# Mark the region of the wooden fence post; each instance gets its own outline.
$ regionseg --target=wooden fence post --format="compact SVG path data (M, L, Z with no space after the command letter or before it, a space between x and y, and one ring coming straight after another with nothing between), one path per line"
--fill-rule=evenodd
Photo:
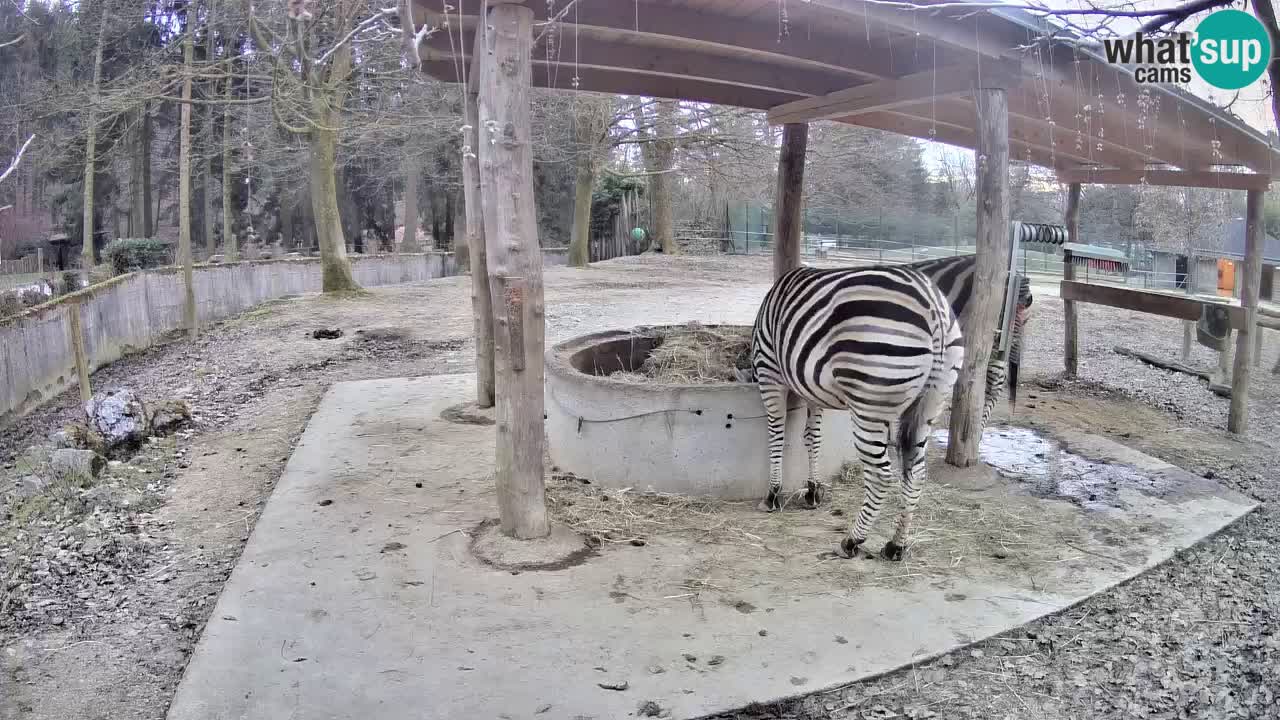
M992 351L993 335L1005 296L1007 273L1010 260L1010 216L1008 184L1009 137L1007 91L1002 88L980 88L976 90L977 122L977 142L975 151L977 219L975 275L971 300L961 321L964 329L965 358L954 388L946 462L954 466L967 467L978 462L981 435L981 415L986 389L986 371Z
M81 305L78 301L69 303L66 305L69 322L69 339L73 352L82 404L88 402L92 396L90 377L81 316Z
M1241 304L1246 319L1237 332L1237 344L1233 375L1231 379L1232 391L1228 420L1228 432L1243 435L1247 430L1248 410L1248 395L1250 376L1250 352L1254 333L1261 332L1257 325L1257 310L1261 278L1261 270L1265 231L1263 224L1263 206L1266 192L1260 190L1248 190L1247 194L1246 215L1246 241L1244 270L1242 279Z
M463 140L471 150L464 155L462 164L465 226L469 256L476 357L476 401L479 408L493 407L495 403L494 334L493 326L494 318L487 257L480 172L478 158L480 139L483 135L479 127L478 90L479 75L485 53L473 50L470 81L465 91L466 124L470 127ZM483 48L483 23L478 23L474 48Z
M1064 304L1064 370L1067 377L1078 377L1078 310L1075 301L1066 300ZM1068 195L1064 220L1068 234L1068 242L1079 243L1079 219L1081 192L1081 183L1070 183L1068 190ZM1064 249L1063 258L1063 279L1070 281L1075 280L1074 262L1071 251Z
M495 316L496 438L496 480L501 530L506 534L523 540L549 535L544 482L544 315L541 259L535 214L530 128L531 55L533 10L525 6L496 2L490 5L489 17L478 25L484 29L484 41L474 52L486 54L479 73L478 118L478 150L488 267Z

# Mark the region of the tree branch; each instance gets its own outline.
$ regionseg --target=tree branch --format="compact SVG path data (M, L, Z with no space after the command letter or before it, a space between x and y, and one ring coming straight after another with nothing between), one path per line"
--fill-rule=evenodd
M25 152L36 136L33 133L26 141L19 150L7 169L0 175L0 182L2 182L10 176L17 168Z
M0 49L18 44L19 43L26 38L26 34L23 33L8 41L0 42Z

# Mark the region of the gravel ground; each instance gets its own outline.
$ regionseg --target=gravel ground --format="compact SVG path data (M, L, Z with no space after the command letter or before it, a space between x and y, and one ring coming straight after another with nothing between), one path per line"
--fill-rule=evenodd
M93 375L94 388L133 387L146 399L185 398L196 414L194 427L146 446L138 456L110 468L91 502L80 489L62 489L36 508L7 492L0 510L0 718L161 718L216 598L311 411L329 382L364 378L468 372L473 358L467 278L378 289L359 299L337 301L311 296L278 301L206 331L194 344L180 339L117 363ZM720 718L1280 718L1280 640L1273 631L1280 598L1280 519L1269 503L1238 525L1154 571L1057 616L969 649L869 682ZM1224 435L1227 404L1194 378L1158 371L1112 353L1115 343L1173 358L1181 344L1181 326L1174 321L1091 306L1082 311L1081 379L1067 384L1060 381L1062 304L1040 294L1024 360L1024 382L1016 420L1047 428L1076 427L1102 434L1271 502L1276 494L1277 381L1265 370L1254 374L1249 437L1241 442ZM670 258L658 256L614 260L584 271L554 268L546 272L548 341L604 328L683 321L749 323L768 284L768 258ZM31 470L32 447L74 415L74 396L67 394L8 428L0 428L0 489L8 489ZM312 340L312 329L342 328L336 340ZM1197 346L1192 362L1212 368L1216 356ZM1263 367L1274 363L1280 344L1267 343Z

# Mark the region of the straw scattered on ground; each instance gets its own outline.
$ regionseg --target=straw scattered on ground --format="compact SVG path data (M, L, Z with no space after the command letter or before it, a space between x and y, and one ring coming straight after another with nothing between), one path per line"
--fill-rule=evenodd
M709 327L693 322L682 326L646 329L643 333L658 340L657 344L639 368L629 372L610 373L612 379L638 383L707 384L738 382L735 369L746 369L750 367L751 328L744 326L725 326Z
M756 583L752 568L767 573L772 581L808 583L819 576L835 590L871 586L899 586L921 576L936 577L971 576L992 573L1008 576L1030 588L1038 568L1050 563L1089 563L1090 555L1082 549L1096 544L1092 520L1066 503L1048 503L1019 492L1003 493L995 503L991 494L931 482L915 513L907 556L901 563L848 561L831 554L848 531L863 499L863 486L857 466L848 465L830 484L821 509L807 510L801 491L791 496L783 512L767 514L757 510L755 501L728 501L630 489L607 489L571 475L555 475L548 483L548 504L555 519L586 537L589 543L618 549L674 537L703 546L716 545L731 551L733 571L720 574L717 582L727 589ZM883 510L863 552L877 554L894 529L900 503L896 497ZM1124 529L1112 522L1107 532L1123 534Z

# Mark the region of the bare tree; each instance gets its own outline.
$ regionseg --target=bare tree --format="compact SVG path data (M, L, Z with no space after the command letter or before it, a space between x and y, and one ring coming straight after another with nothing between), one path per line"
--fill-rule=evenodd
M24 154L36 136L34 134L29 137L18 150L10 164L0 175L0 182L4 182L11 174L15 172L20 164Z
M184 283L184 322L189 338L195 339L197 332L196 306L194 293L191 212L191 124L192 106L190 102L192 95L192 72L195 17L188 3L186 17L186 30L182 45L184 77L182 87L182 102L180 110L179 191L179 260L182 266Z
M84 164L83 195L83 208L82 212L83 224L81 267L85 284L89 282L90 273L94 265L94 203L95 177L97 170L97 140L98 106L102 77L103 54L108 19L110 15L110 10L105 2L99 6L98 26L93 65L93 77L89 101Z

